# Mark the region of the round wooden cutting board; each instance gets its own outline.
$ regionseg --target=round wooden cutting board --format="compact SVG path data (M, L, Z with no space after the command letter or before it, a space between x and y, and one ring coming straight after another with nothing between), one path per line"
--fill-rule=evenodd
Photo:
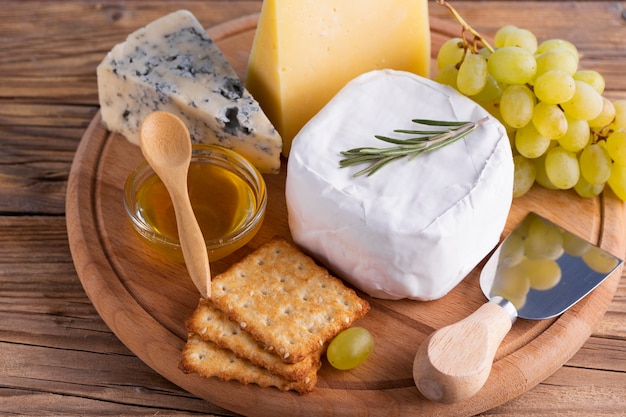
M126 221L122 200L124 183L128 174L142 159L140 149L119 136L104 130L98 113L87 129L77 151L70 175L67 193L67 225L72 254L79 277L90 299L103 319L121 341L143 361L169 380L192 393L222 407L244 415L257 416L332 416L403 416L423 414L433 416L470 416L494 407L519 395L551 375L581 347L603 315L616 289L621 269L574 307L556 319L537 321L518 320L500 347L490 376L484 388L473 398L451 405L435 404L424 399L415 388L412 377L412 361L420 344L432 331L467 316L486 301L478 285L479 266L446 297L432 302L369 300L373 309L358 324L370 330L375 338L375 351L364 364L351 371L337 371L325 362L321 369L317 386L311 394L282 393L275 389L186 375L177 368L187 335L183 323L196 307L199 296L183 265L163 258L144 243ZM624 255L626 234L624 205L610 192L597 199L581 199L571 192L555 192L536 187L525 196L514 201L504 233L508 233L528 211L534 211L620 257ZM268 210L262 229L252 242L235 254L211 265L214 274L224 271L233 263L275 235L290 239L284 193L286 171L284 162L280 175L265 176L269 192ZM212 28L208 31L242 77L258 16L252 15ZM433 46L457 33L456 26L432 19Z

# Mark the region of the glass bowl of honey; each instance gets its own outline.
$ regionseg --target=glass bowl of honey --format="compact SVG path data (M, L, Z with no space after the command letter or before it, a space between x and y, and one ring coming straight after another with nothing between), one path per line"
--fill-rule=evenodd
M250 241L260 229L265 213L267 202L267 191L263 177L251 163L235 152L219 146L194 144L192 148L192 157L188 174L188 190L193 210L205 239L210 261L218 260L232 253ZM182 262L183 256L179 241L174 209L168 192L164 185L145 159L129 175L125 184L124 197L124 207L131 224L135 231L153 247L169 257Z

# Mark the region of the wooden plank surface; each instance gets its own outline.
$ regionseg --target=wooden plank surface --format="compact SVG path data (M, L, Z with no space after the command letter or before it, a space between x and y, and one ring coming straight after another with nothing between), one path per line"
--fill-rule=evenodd
M260 9L260 1L191 1L174 3L163 1L15 1L0 3L0 196L0 371L0 414L42 415L203 414L233 415L184 391L159 376L128 351L102 322L82 289L71 260L65 228L65 192L70 165L80 138L98 109L94 67L115 42L122 40L130 31L167 12L183 6L193 11L207 27ZM626 407L624 392L626 365L626 279L621 279L613 301L590 339L566 365L540 385L508 403L483 414L500 416L531 415L543 416L560 415L600 416L621 415ZM540 38L563 37L576 43L584 53L583 66L600 70L607 78L608 96L626 98L625 64L623 2L460 1L455 3L469 22L489 35L501 24L512 23L532 29ZM444 10L431 6L431 15L448 17Z

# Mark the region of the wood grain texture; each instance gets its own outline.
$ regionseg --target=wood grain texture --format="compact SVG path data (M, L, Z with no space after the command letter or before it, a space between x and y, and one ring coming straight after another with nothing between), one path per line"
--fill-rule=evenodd
M183 7L192 10L207 28L260 10L260 0L188 1L120 0L2 0L0 10L0 414L76 416L163 415L189 416L194 415L231 416L236 414L212 404L180 388L153 371L124 346L101 319L82 288L72 262L65 223L65 196L70 167L81 137L98 110L95 68L107 51L131 31L168 12ZM622 278L606 313L582 348L566 364L542 382L519 397L481 414L502 417L563 415L593 417L622 416L626 407L624 392L626 369L626 278ZM532 29L540 38L563 37L576 43L584 55L582 66L599 69L607 79L607 96L626 98L623 70L626 66L624 1L473 1L453 0L455 5L474 26L490 37L501 24L512 23ZM431 4L431 14L455 27L446 11ZM443 35L433 33L433 49L445 40ZM443 306L435 304L437 314L445 313ZM624 231L616 228L614 234L624 236Z

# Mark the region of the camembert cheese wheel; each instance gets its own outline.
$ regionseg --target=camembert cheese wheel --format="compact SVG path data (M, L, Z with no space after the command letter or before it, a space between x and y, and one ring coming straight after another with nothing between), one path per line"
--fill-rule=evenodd
M438 150L393 162L370 176L353 177L364 165L339 168L340 151L366 146L391 146L373 137L379 135L403 138L394 129L416 129L413 119L476 121L490 115L487 111L452 89L411 73L381 69L363 74L346 85L295 137L288 163L286 194L290 229L295 242L347 281L371 296L380 298L430 300L442 297L460 282L497 244L505 224L512 200L513 170L512 154L504 127L493 118L462 139Z

